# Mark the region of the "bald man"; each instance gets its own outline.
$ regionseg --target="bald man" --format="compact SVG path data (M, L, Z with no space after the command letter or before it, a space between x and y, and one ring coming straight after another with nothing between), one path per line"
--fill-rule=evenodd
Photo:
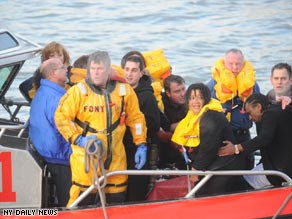
M221 102L223 109L232 129L234 135L236 139L236 143L240 143L251 139L250 130L253 124L246 112L244 112L243 105L246 99L253 93L260 93L260 89L256 81L255 75L255 71L251 63L245 59L241 50L234 48L227 50L224 57L217 59L212 69L212 79L207 82L207 86L210 88L212 98L216 98ZM254 166L254 154L246 155L245 165L245 169L252 169Z
M69 163L69 159L71 152L70 144L64 139L57 129L54 120L54 115L60 99L66 93L65 86L67 79L67 66L63 65L60 59L52 58L43 62L40 68L40 71L42 75L42 79L40 81L40 86L37 91L36 94L31 103L30 116L29 135L34 146L39 153L46 161L48 169L50 172L56 188L56 192L58 203L54 203L57 207L65 207L69 199L69 192L71 185L71 172Z

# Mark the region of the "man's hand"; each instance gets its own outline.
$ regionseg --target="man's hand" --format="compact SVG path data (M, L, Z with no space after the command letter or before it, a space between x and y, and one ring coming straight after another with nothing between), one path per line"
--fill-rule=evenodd
M277 102L281 102L282 108L284 110L288 104L289 105L291 102L291 98L288 96L284 96L280 97L277 97L276 100Z
M221 149L218 150L218 155L221 156L226 156L235 154L235 146L229 141L224 141L222 142L227 145L224 146L219 148Z
M96 136L94 135L90 135L85 137L81 135L79 136L78 136L74 143L75 144L79 146L84 148L86 145L87 144L88 140L92 139L96 139Z
M199 181L199 176L197 175L190 175L190 181L193 183L195 183ZM192 169L192 170L196 170L193 166Z
M161 129L157 132L157 135L160 141L165 142L166 142L166 143L171 141L171 138L173 133L171 132L167 132Z
M139 144L136 152L135 155L135 160L136 166L135 164L136 169L140 169L145 165L147 158L147 146L144 144L140 144L140 146Z
M87 136L85 137L81 135L76 139L75 144L77 145L84 148L90 152L91 153L95 153L97 149L97 147L100 146L102 146L102 143L100 139L99 139L94 135ZM92 139L95 139L95 141L93 141L92 140L91 145L87 146L88 141ZM93 144L96 143L96 144L99 145L97 146ZM84 147L88 147L88 149L87 149Z

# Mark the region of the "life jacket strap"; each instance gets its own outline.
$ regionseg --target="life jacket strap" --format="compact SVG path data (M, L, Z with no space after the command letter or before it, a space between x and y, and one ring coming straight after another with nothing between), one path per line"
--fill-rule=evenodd
M127 181L124 182L119 184L106 184L106 187L120 187L127 186ZM86 189L90 187L90 186L83 185L74 181L71 183L81 188Z
M108 135L116 129L120 123L120 119L118 119L111 125L109 129L105 129L99 130L93 128L89 126L89 123L87 121L83 122L77 118L75 118L75 122L82 128L83 128L83 130L82 135L85 136L86 136L86 135L88 131L94 133L98 133Z

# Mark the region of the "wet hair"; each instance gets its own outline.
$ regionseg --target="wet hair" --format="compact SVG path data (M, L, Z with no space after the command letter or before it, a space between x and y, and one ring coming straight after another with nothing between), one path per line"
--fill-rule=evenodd
M181 84L185 84L185 81L181 76L172 74L170 75L164 79L163 86L164 86L164 90L170 92L170 84L173 83Z
M103 64L106 70L108 71L110 70L111 62L108 52L104 51L97 51L89 55L88 61L87 64L87 71L89 76L90 68L90 63L92 62L100 64Z
M87 64L89 57L89 55L84 55L80 56L78 59L77 58L73 64L73 67L78 68L82 68L86 69L87 68Z
M256 93L251 95L246 99L246 100L244 104L244 108L246 111L246 105L248 104L252 106L252 107L256 107L257 104L260 104L262 107L262 112L266 110L270 104L269 101L268 97L267 96L260 93Z
M126 59L124 63L124 66L122 66L123 69L128 61L129 61L137 63L139 63L139 67L140 71L143 71L145 67L143 59L139 56L134 55L130 56L127 58Z
M50 58L50 54L57 52L58 54L59 52L63 53L64 59L64 63L65 65L69 65L70 63L70 57L68 52L65 48L64 46L57 42L53 41L52 41L43 48L41 54L41 62L42 62Z
M185 98L187 102L190 98L192 90L193 91L199 90L204 100L204 105L208 104L210 102L211 98L211 94L209 89L205 84L201 83L193 83L195 84L191 84L188 88L186 92L185 97Z
M226 50L225 56L226 56L230 53L234 53L239 54L243 57L241 58L244 59L244 57L243 53L240 49L234 48L229 49L227 52Z
M123 56L121 60L121 67L124 68L125 64L129 57L133 56L140 57L141 61L142 62L144 67L143 70L146 66L146 63L142 53L138 51L134 50L133 50L131 51L130 51Z
M275 69L286 69L288 73L289 78L290 78L292 77L292 73L291 66L289 64L285 63L279 63L273 66L271 72L271 76L273 76L273 73Z
M88 61L87 66L89 66L88 64L90 64L93 60L93 62L101 64L101 63L108 69L110 69L111 62L108 52L104 51L97 51L89 55Z

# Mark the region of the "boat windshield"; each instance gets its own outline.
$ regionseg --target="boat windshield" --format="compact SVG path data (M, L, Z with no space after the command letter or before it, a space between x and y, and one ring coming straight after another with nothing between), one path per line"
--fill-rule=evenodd
M3 87L5 86L3 86L5 83L13 68L12 66L8 67L2 68L0 70L0 87L2 91L3 89Z
M22 65L23 65L24 61L20 62L12 64L5 66L1 66L0 69L0 98L1 100L9 88L15 77Z
M0 51L4 51L7 52L7 50L11 50L10 49L19 47L19 43L17 41L12 35L7 32L3 32L1 33L0 34Z

